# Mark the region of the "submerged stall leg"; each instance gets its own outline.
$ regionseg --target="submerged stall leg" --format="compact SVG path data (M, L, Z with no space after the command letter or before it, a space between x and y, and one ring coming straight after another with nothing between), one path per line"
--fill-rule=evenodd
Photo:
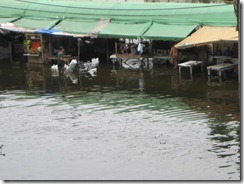
M81 38L78 38L77 41L78 52L78 56L77 60L79 67L82 67L83 66L83 62L80 61L80 47L81 43L80 45L81 41Z
M181 76L181 66L179 66L179 76Z
M193 68L194 67L190 66L190 70L191 80L193 79Z
M147 56L147 68L149 71L149 58Z
M208 69L208 76L210 76L210 69Z
M221 70L217 73L219 73L219 83L223 82L222 81L222 71Z

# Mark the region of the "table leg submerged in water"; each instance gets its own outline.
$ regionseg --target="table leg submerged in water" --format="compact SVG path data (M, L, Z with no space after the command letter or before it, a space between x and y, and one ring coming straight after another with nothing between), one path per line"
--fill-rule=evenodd
M201 72L203 69L203 61L188 61L183 63L178 64L179 70L179 75L181 75L181 68L184 67L189 67L190 69L191 80L193 77L193 68L196 66L201 65Z

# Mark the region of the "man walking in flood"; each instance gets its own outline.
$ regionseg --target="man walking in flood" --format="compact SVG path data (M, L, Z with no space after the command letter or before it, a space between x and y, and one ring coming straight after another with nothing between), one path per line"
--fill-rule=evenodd
M174 45L172 48L171 46L170 53L170 62L174 65L174 69L176 69L178 65L179 54L178 50Z

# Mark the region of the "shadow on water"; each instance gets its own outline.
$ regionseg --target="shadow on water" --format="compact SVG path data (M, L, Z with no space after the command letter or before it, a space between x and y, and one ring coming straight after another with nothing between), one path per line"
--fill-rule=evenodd
M233 165L232 160L234 155L238 171L230 172L230 176L239 172L240 164L239 158L240 150L240 102L239 85L237 80L232 78L216 85L210 85L207 78L206 71L200 72L195 72L192 80L187 72L182 72L182 77L178 76L178 72L167 66L156 67L152 70L138 71L132 71L120 69L113 70L112 66L100 65L97 72L97 76L93 77L86 73L82 73L77 69L72 75L66 75L52 76L50 66L23 64L19 63L11 64L4 62L0 62L0 99L10 93L17 96L17 100L27 96L38 99L46 98L55 99L55 103L46 105L59 107L68 104L78 109L82 107L82 111L95 113L108 110L112 110L114 115L118 114L122 116L125 113L141 113L142 121L151 121L157 123L162 123L162 116L166 122L176 123L201 124L206 124L210 131L206 138L211 140L212 146L208 147L208 152L212 152L220 158L227 157L226 164L218 166L221 168L225 168ZM134 119L132 117L128 116L129 121ZM40 102L37 99L37 106ZM151 120L150 115L154 116Z

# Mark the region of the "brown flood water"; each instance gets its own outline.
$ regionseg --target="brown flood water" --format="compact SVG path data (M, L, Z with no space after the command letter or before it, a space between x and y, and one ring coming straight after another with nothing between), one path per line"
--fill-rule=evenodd
M6 156L0 155L0 179L5 180L240 180L240 96L238 78L230 76L220 83L216 80L208 83L207 71L194 70L193 80L190 79L189 72L183 70L181 79L171 67L165 66L155 66L153 70L141 72L119 69L112 71L112 65L100 64L96 78L77 71L71 76L52 77L50 66L0 62L0 145L4 145L1 150Z

